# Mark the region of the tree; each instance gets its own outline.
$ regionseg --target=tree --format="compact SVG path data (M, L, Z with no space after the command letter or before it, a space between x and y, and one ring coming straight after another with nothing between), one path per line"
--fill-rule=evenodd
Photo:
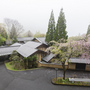
M31 56L30 56L26 58L26 57L23 58L25 67L25 69L29 68L28 69L37 67L37 62L36 64L37 58L37 56L35 55Z
M23 26L16 20L6 18L5 21L5 23L7 27L8 34L11 39L15 37L17 38L22 32L23 30Z
M40 32L39 30L38 32L36 32L34 36L35 38L38 37L45 37L45 34L41 33Z
M46 38L45 41L49 43L51 41L54 39L55 26L55 22L54 18L53 9L51 13L51 14L48 25L48 30L46 34Z
M3 46L6 40L5 38L0 35L0 47L2 44Z
M5 25L1 23L0 24L0 32L1 36L7 39L7 33L5 29Z
M14 37L18 37L17 36L16 30L14 24L12 24L12 26L10 34L10 38L13 39Z
M33 37L33 35L31 31L29 30L23 35L26 37Z
M90 40L89 38L87 42L84 41L86 40L75 41L71 43L71 45L73 48L72 52L73 50L72 54L72 57L76 57L85 59L87 59L85 60L90 59Z
M65 72L66 72L65 63L66 63L66 61L68 61L71 58L71 55L72 55L72 49L70 43L59 43L55 41L52 41L50 43L53 43L51 44L52 46L51 46L46 50L47 52L55 54L55 55L57 57L56 60L57 60L62 63L62 67L63 67L63 79L65 79ZM64 42L65 40L63 41ZM62 41L62 40L61 40Z
M66 29L66 23L65 16L63 10L64 9L61 9L60 14L58 18L58 19L55 32L54 35L54 40L57 41L62 38L64 38L66 41L68 37L67 32L65 29Z
M86 35L87 37L90 33L90 25L88 25L87 33Z
M78 41L83 40L87 37L86 36L85 34L81 34L83 35L73 36L68 38L68 41Z
M16 37L15 37L13 37L12 42L13 43L19 42L18 41Z
M22 58L17 52L15 49L11 54L9 59L10 61L10 65L12 65L12 66L15 70L19 70L24 69L24 62Z
M27 64L26 66L27 60L27 58L25 57L23 58L24 62L25 69L27 69Z

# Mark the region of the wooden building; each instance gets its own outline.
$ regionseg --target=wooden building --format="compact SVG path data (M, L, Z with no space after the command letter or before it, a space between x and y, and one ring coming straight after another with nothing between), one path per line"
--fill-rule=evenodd
M10 46L11 47L6 47L0 48L0 57L9 55L14 51L12 50L16 50L20 55L24 57L28 57L36 54L38 58L37 63L38 61L38 67L44 67L57 68L61 68L62 70L62 65L55 62L52 62L52 60L54 60L56 58L54 54L49 54L49 55L44 51L47 49L47 45L46 42L45 44L43 40L46 40L43 38L42 40L43 42L42 42L36 38L34 38L33 41L28 41L27 43L23 44L16 43ZM65 64L66 69L77 70L81 70L90 71L90 59L86 60L88 59L82 59L78 58L80 59L75 58L71 58L68 63L67 61Z
M28 42L20 46L16 51L21 55L24 57L26 57L26 58L33 55L37 55L38 61L37 59L38 62L41 61L42 58L46 56L44 55L48 54L45 52L46 47L47 46L42 43L31 41Z
M20 46L19 45L17 46L8 46L0 47L0 61L3 61L8 59L8 55L9 57L13 51L18 49Z
M37 42L39 42L47 45L47 43L45 41L45 37L39 37L37 38L33 38L32 41Z
M34 38L32 37L18 37L17 39L18 43L22 43L25 44L27 42L32 40Z
M69 61L68 65L68 69L77 70L81 70L90 71L90 59L85 59L75 58L71 58Z
M77 70L90 71L90 59L86 59L76 58L70 58L69 62L66 62L66 69ZM53 61L55 59L55 55L53 54L48 54L50 55L46 55L42 60L42 63L44 60L44 63L41 64L41 66L46 67L53 67L51 68L55 67L55 66L62 69L62 65L60 64L54 63L56 62L50 62ZM56 66L57 65L58 65L60 66Z

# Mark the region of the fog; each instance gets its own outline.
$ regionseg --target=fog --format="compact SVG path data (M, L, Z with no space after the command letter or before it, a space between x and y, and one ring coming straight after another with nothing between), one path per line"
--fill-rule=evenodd
M18 20L18 22L22 24L25 30L25 31L30 30L34 35L36 31L40 31L42 33L46 33L47 31L49 18L50 18L51 11L53 10L56 24L57 22L57 21L60 11L60 10L62 7L65 14L66 23L67 27L66 29L68 33L69 36L75 36L81 34L79 35L86 33L87 31L88 26L90 23L90 0L0 0L0 23L4 23L4 18L8 18L16 20Z

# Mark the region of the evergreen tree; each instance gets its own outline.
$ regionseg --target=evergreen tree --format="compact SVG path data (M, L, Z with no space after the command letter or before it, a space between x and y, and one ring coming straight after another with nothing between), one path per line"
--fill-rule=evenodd
M86 36L90 34L90 24L88 27Z
M48 43L53 40L54 36L55 28L55 23L53 9L51 13L51 14L48 25L48 30L46 34L46 39L44 40Z
M65 29L66 29L66 23L65 16L63 10L64 9L61 9L60 14L58 18L58 19L55 32L54 35L54 40L57 41L58 41L58 40L63 38L63 39L67 40L68 37L67 32Z

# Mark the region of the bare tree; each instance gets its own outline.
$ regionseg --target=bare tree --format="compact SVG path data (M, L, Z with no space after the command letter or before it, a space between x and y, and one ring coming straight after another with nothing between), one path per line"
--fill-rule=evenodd
M23 31L24 30L22 25L16 20L5 18L4 20L7 28L8 34L11 39L15 37L18 37Z

